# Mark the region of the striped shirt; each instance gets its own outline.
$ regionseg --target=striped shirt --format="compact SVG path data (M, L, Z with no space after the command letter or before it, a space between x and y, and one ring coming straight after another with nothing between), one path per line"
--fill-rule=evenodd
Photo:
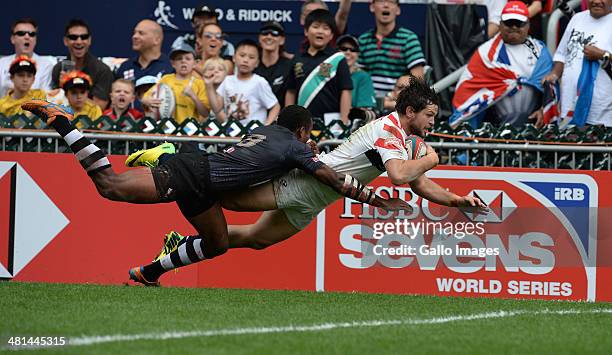
M395 83L399 77L405 74L411 69L416 66L425 64L426 62L420 43L416 34L406 28L400 27L396 27L391 33L380 41L376 37L376 28L366 32L359 37L359 46L361 50L358 63L371 75L377 96L383 96L392 91Z

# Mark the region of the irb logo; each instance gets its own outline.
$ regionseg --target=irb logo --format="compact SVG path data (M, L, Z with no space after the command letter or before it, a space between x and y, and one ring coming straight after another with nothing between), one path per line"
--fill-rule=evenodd
M560 201L560 200L573 201L580 201L584 200L584 196L585 196L583 188L555 188L554 190L555 200Z

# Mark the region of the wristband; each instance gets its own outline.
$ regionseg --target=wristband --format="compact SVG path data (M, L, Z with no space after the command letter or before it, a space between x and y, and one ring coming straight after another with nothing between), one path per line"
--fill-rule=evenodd
M349 175L345 175L344 183L341 190L344 196L351 198L360 202L371 204L374 200L376 196L371 188L363 185L356 179Z

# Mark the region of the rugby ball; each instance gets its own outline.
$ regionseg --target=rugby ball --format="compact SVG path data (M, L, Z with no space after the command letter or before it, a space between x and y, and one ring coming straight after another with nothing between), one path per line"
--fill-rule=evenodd
M406 147L410 155L412 160L416 160L421 158L427 154L427 148L426 144L422 138L415 135L409 135L406 141Z
M147 112L153 117L158 120L162 118L174 118L176 103L176 99L173 91L171 87L164 83L158 83L152 87L151 96L157 98L161 100L161 103L158 109L152 109Z

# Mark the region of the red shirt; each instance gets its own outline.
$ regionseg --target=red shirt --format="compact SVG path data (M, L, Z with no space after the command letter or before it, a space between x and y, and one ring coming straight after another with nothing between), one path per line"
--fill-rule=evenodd
M132 119L137 120L135 119L140 119L144 116L142 112L134 108L130 108L124 112L117 116L112 108L109 108L103 112L103 116L107 116L114 120L116 120L121 117L126 116L131 118Z

